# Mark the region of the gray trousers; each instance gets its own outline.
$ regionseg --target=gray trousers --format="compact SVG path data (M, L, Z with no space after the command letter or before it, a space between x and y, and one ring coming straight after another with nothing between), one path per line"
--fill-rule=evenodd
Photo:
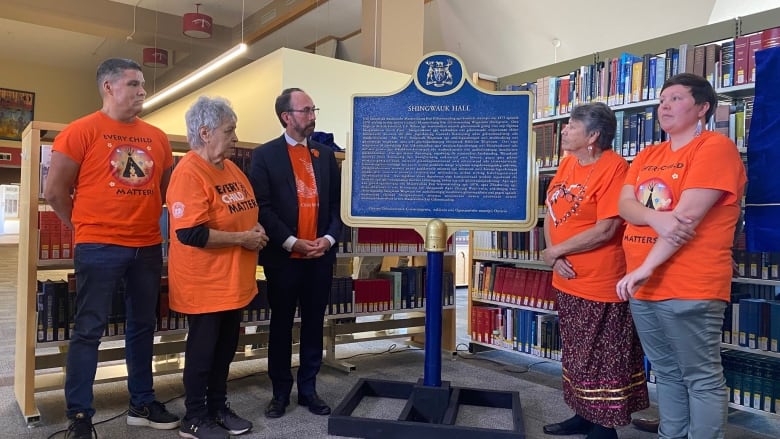
M728 406L728 400L720 353L721 331L726 303L718 300L679 300L647 301L631 299L630 304L633 317L643 349L655 373L660 419L659 438L666 439L690 438L697 439L723 438Z

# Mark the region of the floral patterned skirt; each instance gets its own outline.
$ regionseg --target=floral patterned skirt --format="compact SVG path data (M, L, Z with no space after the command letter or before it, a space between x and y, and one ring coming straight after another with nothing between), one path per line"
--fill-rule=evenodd
M631 413L649 407L649 402L643 362L644 357L627 302L609 303L588 300L556 290L558 300L560 328L563 348L562 360L564 401L578 414L590 421L603 426L612 427L630 424Z

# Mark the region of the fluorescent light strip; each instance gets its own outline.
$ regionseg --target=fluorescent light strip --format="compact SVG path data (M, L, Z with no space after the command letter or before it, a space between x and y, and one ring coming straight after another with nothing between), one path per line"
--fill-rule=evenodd
M247 44L241 43L226 52L174 83L155 94L144 102L143 107L145 109L152 107L164 99L178 92L184 88L192 84L202 78L206 75L216 70L247 51Z

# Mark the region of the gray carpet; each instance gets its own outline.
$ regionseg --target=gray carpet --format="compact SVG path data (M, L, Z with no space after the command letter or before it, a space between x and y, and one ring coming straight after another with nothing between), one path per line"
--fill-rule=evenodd
M464 352L456 357L445 356L442 361L442 379L451 381L456 386L519 391L528 438L543 438L542 425L567 418L572 414L562 400L557 379L546 372L527 371L527 365L516 361L511 364L502 363L506 358L482 360ZM327 417L313 415L293 402L283 418L272 420L264 418L262 411L270 396L270 383L265 372L265 360L235 363L231 375L229 397L232 407L241 415L251 420L255 426L244 438L333 438L327 434ZM422 376L424 358L423 351L408 348L399 344L399 352L359 356L349 360L358 366L355 372L348 374L324 368L319 377L318 388L321 396L335 407L360 377L413 382ZM26 426L12 396L12 386L2 386L0 390L0 419L1 437L45 438L66 427L62 391L39 393L36 398L41 415L41 422L30 428ZM732 414L726 437L743 439L777 437L780 433L777 422L767 418L740 412ZM125 382L96 385L97 422L122 414L127 404ZM461 425L510 429L511 420L509 411L464 406L457 423ZM126 426L124 415L96 427L100 438L151 438L176 437L175 431L162 431ZM178 414L183 413L182 388L180 374L156 378L156 388L159 399L166 401L169 409ZM356 409L355 415L386 419L397 417L404 405L401 400L369 398ZM383 341L342 347L342 356L363 352L385 352L391 342ZM619 430L620 437L626 439L640 439L656 437L628 426ZM763 425L742 427L745 420ZM480 354L479 358L497 357L490 354ZM763 433L749 431L760 426ZM61 433L53 437L61 438L65 435Z

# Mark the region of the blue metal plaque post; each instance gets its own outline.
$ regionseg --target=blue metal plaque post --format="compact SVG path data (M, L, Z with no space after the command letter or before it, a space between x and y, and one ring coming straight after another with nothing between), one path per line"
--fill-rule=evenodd
M441 357L442 323L442 288L443 252L428 251L427 256L426 309L425 330L425 352L424 385L440 387L441 383Z
M442 328L442 286L443 264L443 253L446 246L446 225L440 220L431 220L428 225L425 238L425 248L427 252L427 262L425 340L425 359L423 384L426 386L441 387L441 350Z

